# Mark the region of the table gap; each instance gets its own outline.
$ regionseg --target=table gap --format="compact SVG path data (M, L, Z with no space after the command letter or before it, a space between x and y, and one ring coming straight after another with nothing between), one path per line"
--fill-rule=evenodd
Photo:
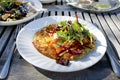
M43 17L44 11L41 13L41 17Z
M55 16L57 16L57 11L55 11Z
M61 5L65 4L64 3L63 0L61 0Z
M44 17L48 16L49 12L50 11L44 11L42 17Z
M69 16L71 16L70 11L68 12Z
M62 16L64 16L64 11L62 11Z
M52 15L51 14L51 11L48 11L48 16Z
M84 13L85 12L82 12L83 20L85 20Z
M55 1L55 5L58 5L57 0Z

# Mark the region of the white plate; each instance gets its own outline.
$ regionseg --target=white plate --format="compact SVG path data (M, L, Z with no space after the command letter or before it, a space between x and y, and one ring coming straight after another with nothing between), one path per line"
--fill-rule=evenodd
M32 1L30 4L29 2L27 6L29 7L30 13L29 15L30 16L25 17L22 19L14 21L6 22L8 21L0 21L0 26L9 26L18 24L23 23L32 19L39 14L39 13L42 9L42 5L40 1L38 3L38 0L36 0ZM30 15L32 12L34 14Z
M100 2L93 2L92 4L92 0L88 0L86 1L90 1L91 5L89 4L90 5L86 4L81 4L80 5L79 0L66 0L67 4L76 8L81 9L88 12L92 12L99 13L106 12L110 12L120 8L120 0L97 0ZM110 8L103 8L105 9L96 8L96 6L94 5L98 4L102 4L100 3L105 4L109 4L110 6ZM84 1L85 0L83 0L83 1Z
M39 68L40 68L51 71L60 72L69 72L81 70L85 69L95 64L104 56L106 49L107 46L105 37L104 36L101 31L92 24L83 20L79 19L79 22L86 25L85 27L89 29L91 33L93 33L96 37L96 48L93 52L89 54L85 57L83 59L72 61L69 62L72 63L68 66L64 66L56 63L56 61L45 56L38 52L36 48L34 47L32 43L33 39L34 36L37 31L39 31L39 30L47 25L51 24L52 23L56 23L63 20L75 20L75 18L74 17L64 16L51 16L49 17L45 17L34 21L26 25L19 33L17 37L16 43L17 47L18 50L21 56L27 61L33 65Z
M42 4L43 3L51 3L57 1L55 0L40 0Z

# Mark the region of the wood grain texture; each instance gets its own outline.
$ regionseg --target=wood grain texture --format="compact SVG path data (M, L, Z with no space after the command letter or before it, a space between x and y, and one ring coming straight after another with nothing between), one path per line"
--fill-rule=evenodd
M82 71L73 72L69 73L62 73L50 72L45 70L39 69L26 62L26 61L22 59L23 60L16 60L15 62L15 59L12 63L11 72L8 78L8 80L15 80L13 79L22 80L34 80L32 79L37 80L82 80L80 79L85 80L110 80L114 79L115 80L120 80L116 78L118 77L115 77L115 76L112 72L110 68L110 66L106 59L105 55L104 57L100 62L93 66L89 68Z
M7 27L3 34L2 35L0 39L0 56L1 56L4 49L11 35L12 31L14 27Z
M0 37L1 37L4 31L5 27L4 26L0 26Z

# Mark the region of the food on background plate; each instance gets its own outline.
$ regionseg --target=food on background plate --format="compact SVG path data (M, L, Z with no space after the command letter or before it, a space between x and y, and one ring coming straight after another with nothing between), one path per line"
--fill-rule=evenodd
M21 19L29 15L32 14L32 12L31 14L28 6L27 7L27 2L23 2L16 0L0 0L0 21L8 21L6 22L15 21Z
M94 7L97 9L107 9L111 8L111 5L108 3L96 3Z
M40 0L40 2L45 4L55 2L57 0Z
M78 22L78 18L76 14L76 20L74 21L61 21L58 23L57 24L55 23L48 25L47 26L43 28L35 34L33 41L33 44L34 46L39 52L48 57L56 60L56 63L67 66L69 65L69 61L71 60L75 60L80 59L84 57L88 54L95 49L96 45L95 37L94 37L92 33L90 33L90 31L84 27L85 25L81 23Z
M98 2L100 0L78 0L78 4L85 5L90 5L94 2Z

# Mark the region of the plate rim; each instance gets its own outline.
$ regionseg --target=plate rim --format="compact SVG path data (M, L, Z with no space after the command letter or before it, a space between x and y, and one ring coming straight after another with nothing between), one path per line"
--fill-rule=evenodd
M34 64L27 60L23 54L23 52L22 54L20 50L19 49L19 44L18 46L19 42L18 40L21 32L26 29L30 29L28 27L30 24L31 23L28 24L22 29L21 30L18 34L16 41L16 45L18 50L20 54L26 61L35 66L42 69L55 72L70 72L77 71L79 70L75 70L63 71L57 71L48 69L42 68L37 65ZM107 47L107 44L104 34L96 27L102 34L104 37L105 41L106 45L105 43L106 47L105 45L105 52L104 50L103 54L100 59L90 66L86 66L88 67L82 69L82 70L92 66L94 65L101 60L101 59L104 55L106 51ZM48 16L50 17L45 17L32 21L31 24L34 23L36 21L38 21L44 18L47 18L52 17L50 18L55 17L55 18L60 17L71 17L69 16ZM91 23L86 21L79 18L79 20L81 20L93 25L94 27L96 26ZM73 16L72 18L74 18Z

